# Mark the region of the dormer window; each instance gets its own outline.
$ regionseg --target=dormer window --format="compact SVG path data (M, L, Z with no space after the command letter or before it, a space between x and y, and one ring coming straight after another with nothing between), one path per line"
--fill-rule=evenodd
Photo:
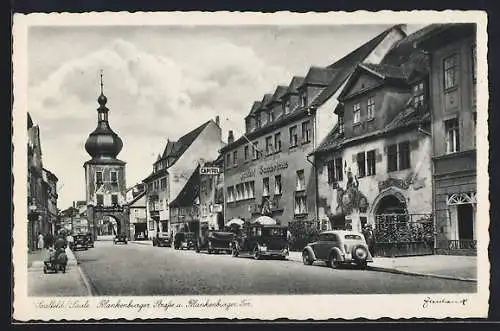
M284 102L283 106L284 104L284 110L285 114L288 114L291 110L291 103L290 99L288 99Z
M274 120L274 113L273 111L269 111L268 114L268 122L273 122Z
M261 128L261 120L260 116L257 115L255 118L256 126L256 128Z
M360 122L360 105L361 104L357 103L353 105L353 123L356 124Z
M417 83L413 86L413 107L417 109L422 107L426 104L425 103L424 83L422 81Z
M304 107L308 106L307 105L307 95L305 92L301 94L300 98L301 102L301 106Z

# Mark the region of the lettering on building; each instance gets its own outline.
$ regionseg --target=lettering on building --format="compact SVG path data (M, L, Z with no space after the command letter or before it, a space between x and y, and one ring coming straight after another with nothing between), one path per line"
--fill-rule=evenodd
M278 162L272 165L268 166L261 166L259 172L261 175L271 173L276 171L283 170L288 168L288 162L284 161L285 162Z

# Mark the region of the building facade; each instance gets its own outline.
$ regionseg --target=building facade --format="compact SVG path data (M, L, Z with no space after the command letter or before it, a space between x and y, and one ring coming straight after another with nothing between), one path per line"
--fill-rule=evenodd
M90 230L93 233L94 239L97 235L97 224L105 217L112 217L115 221L117 225L117 232L125 234L130 237L130 228L124 207L126 203L126 191L125 162L116 158L123 146L122 140L111 128L108 121L108 114L109 110L106 106L107 100L102 91L102 81L101 83L101 93L98 99L99 106L97 110L98 116L97 128L90 134L85 144L85 149L92 158L84 163L86 190L87 214Z
M381 59L394 43L406 36L401 26L394 26L378 35L326 68L311 67L305 77L293 77L288 86L278 86L273 93L264 95L263 99L255 102L245 120L245 134L235 141L229 133L228 145L221 150L224 158L225 223L235 218L251 221L262 215L270 216L284 226L292 222L309 222L320 224L317 211L316 177L312 152L334 126L335 122L331 118L336 102L334 98L358 64L370 59L375 62Z
M222 230L224 229L224 214L223 210L224 202L224 184L223 161L222 155L218 159L213 161L204 163L200 168L200 191L199 195L200 205L200 227L209 229Z
M50 225L50 231L53 235L56 231L58 220L58 212L57 203L58 197L57 188L58 178L50 171L44 168L43 169L43 180L46 192L47 192L47 220Z
M431 59L431 77L430 81L431 93L432 132L433 138L432 150L434 174L433 179L433 195L437 237L437 245L438 253L453 254L476 254L476 195L477 191L476 170L476 31L476 24L444 24L438 26L433 33L426 36L418 42L417 47L429 52Z
M153 170L151 174L143 180L146 187L147 218L149 237L151 238L155 236L157 232L171 232L178 228L180 224L177 219L175 227L171 223L169 205L178 195L184 187L196 168L208 160L212 160L217 158L219 149L223 146L219 119L217 116L216 120L210 120L179 138L177 141L168 140L163 152L158 156L157 160L153 165Z
M430 31L426 28L400 41L386 55L379 64L360 64L339 95L339 104L335 111L338 117L338 124L316 151L316 167L318 179L318 203L320 219L328 219L333 228L348 229L361 232L364 226L369 224L373 227L377 240L377 254L386 256L433 254L432 185L431 137L428 87L429 59L425 53L412 47L415 39Z
M148 239L147 219L146 206L146 196L145 190L141 190L134 194L132 200L128 201L126 210L127 214L128 221L130 225L130 232L131 238L138 239Z
M178 232L193 232L198 233L200 228L200 166L197 166L182 189L174 200L169 204L171 228L172 234L174 235Z

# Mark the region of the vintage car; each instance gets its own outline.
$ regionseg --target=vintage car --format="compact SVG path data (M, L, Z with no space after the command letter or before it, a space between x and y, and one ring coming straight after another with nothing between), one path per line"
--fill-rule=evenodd
M242 234L233 242L232 255L235 257L243 255L249 255L258 260L264 257L277 257L285 260L289 255L289 247L287 239L287 228L286 226L266 224L256 224L251 224L242 229Z
M153 239L153 246L162 247L171 247L172 243L172 239L168 233L164 232L158 232L156 236Z
M91 233L87 233L89 234L86 234L87 240L87 248L94 248L94 241L93 237Z
M195 246L196 241L196 237L194 232L179 232L175 234L174 239L174 249L194 249L196 245Z
M87 250L88 248L88 242L87 235L83 234L76 234L78 235L73 235L73 241L70 248L75 251L78 250Z
M209 231L204 231L198 239L196 245L196 252L207 251L209 254L223 252L232 253L232 245L235 237L232 232L228 232L212 230L207 230Z
M332 231L327 231L320 233L318 240L316 242L310 243L303 249L302 256L304 265L311 265L316 261L324 261L332 268L336 268L340 265L345 264L354 264L361 268L366 268L368 262L373 262L373 260L366 243L364 236L360 233L344 230L336 230Z
M127 236L124 234L120 234L116 235L113 241L114 244L116 244L120 243L127 244L128 242Z

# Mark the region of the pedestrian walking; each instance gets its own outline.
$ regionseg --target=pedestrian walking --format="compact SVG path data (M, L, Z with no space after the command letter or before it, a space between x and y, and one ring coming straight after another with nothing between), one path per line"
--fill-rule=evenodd
M375 255L375 237L372 228L370 224L366 224L368 225L365 225L362 232L365 238L370 254L373 256Z
M61 235L55 240L54 245L54 249L57 251L61 249L65 249L67 245L65 238Z
M44 240L45 248L49 249L50 248L53 246L54 242L54 236L49 232L45 235Z
M45 245L44 244L44 238L43 234L39 232L38 237L37 247L40 251L41 250L43 249Z

